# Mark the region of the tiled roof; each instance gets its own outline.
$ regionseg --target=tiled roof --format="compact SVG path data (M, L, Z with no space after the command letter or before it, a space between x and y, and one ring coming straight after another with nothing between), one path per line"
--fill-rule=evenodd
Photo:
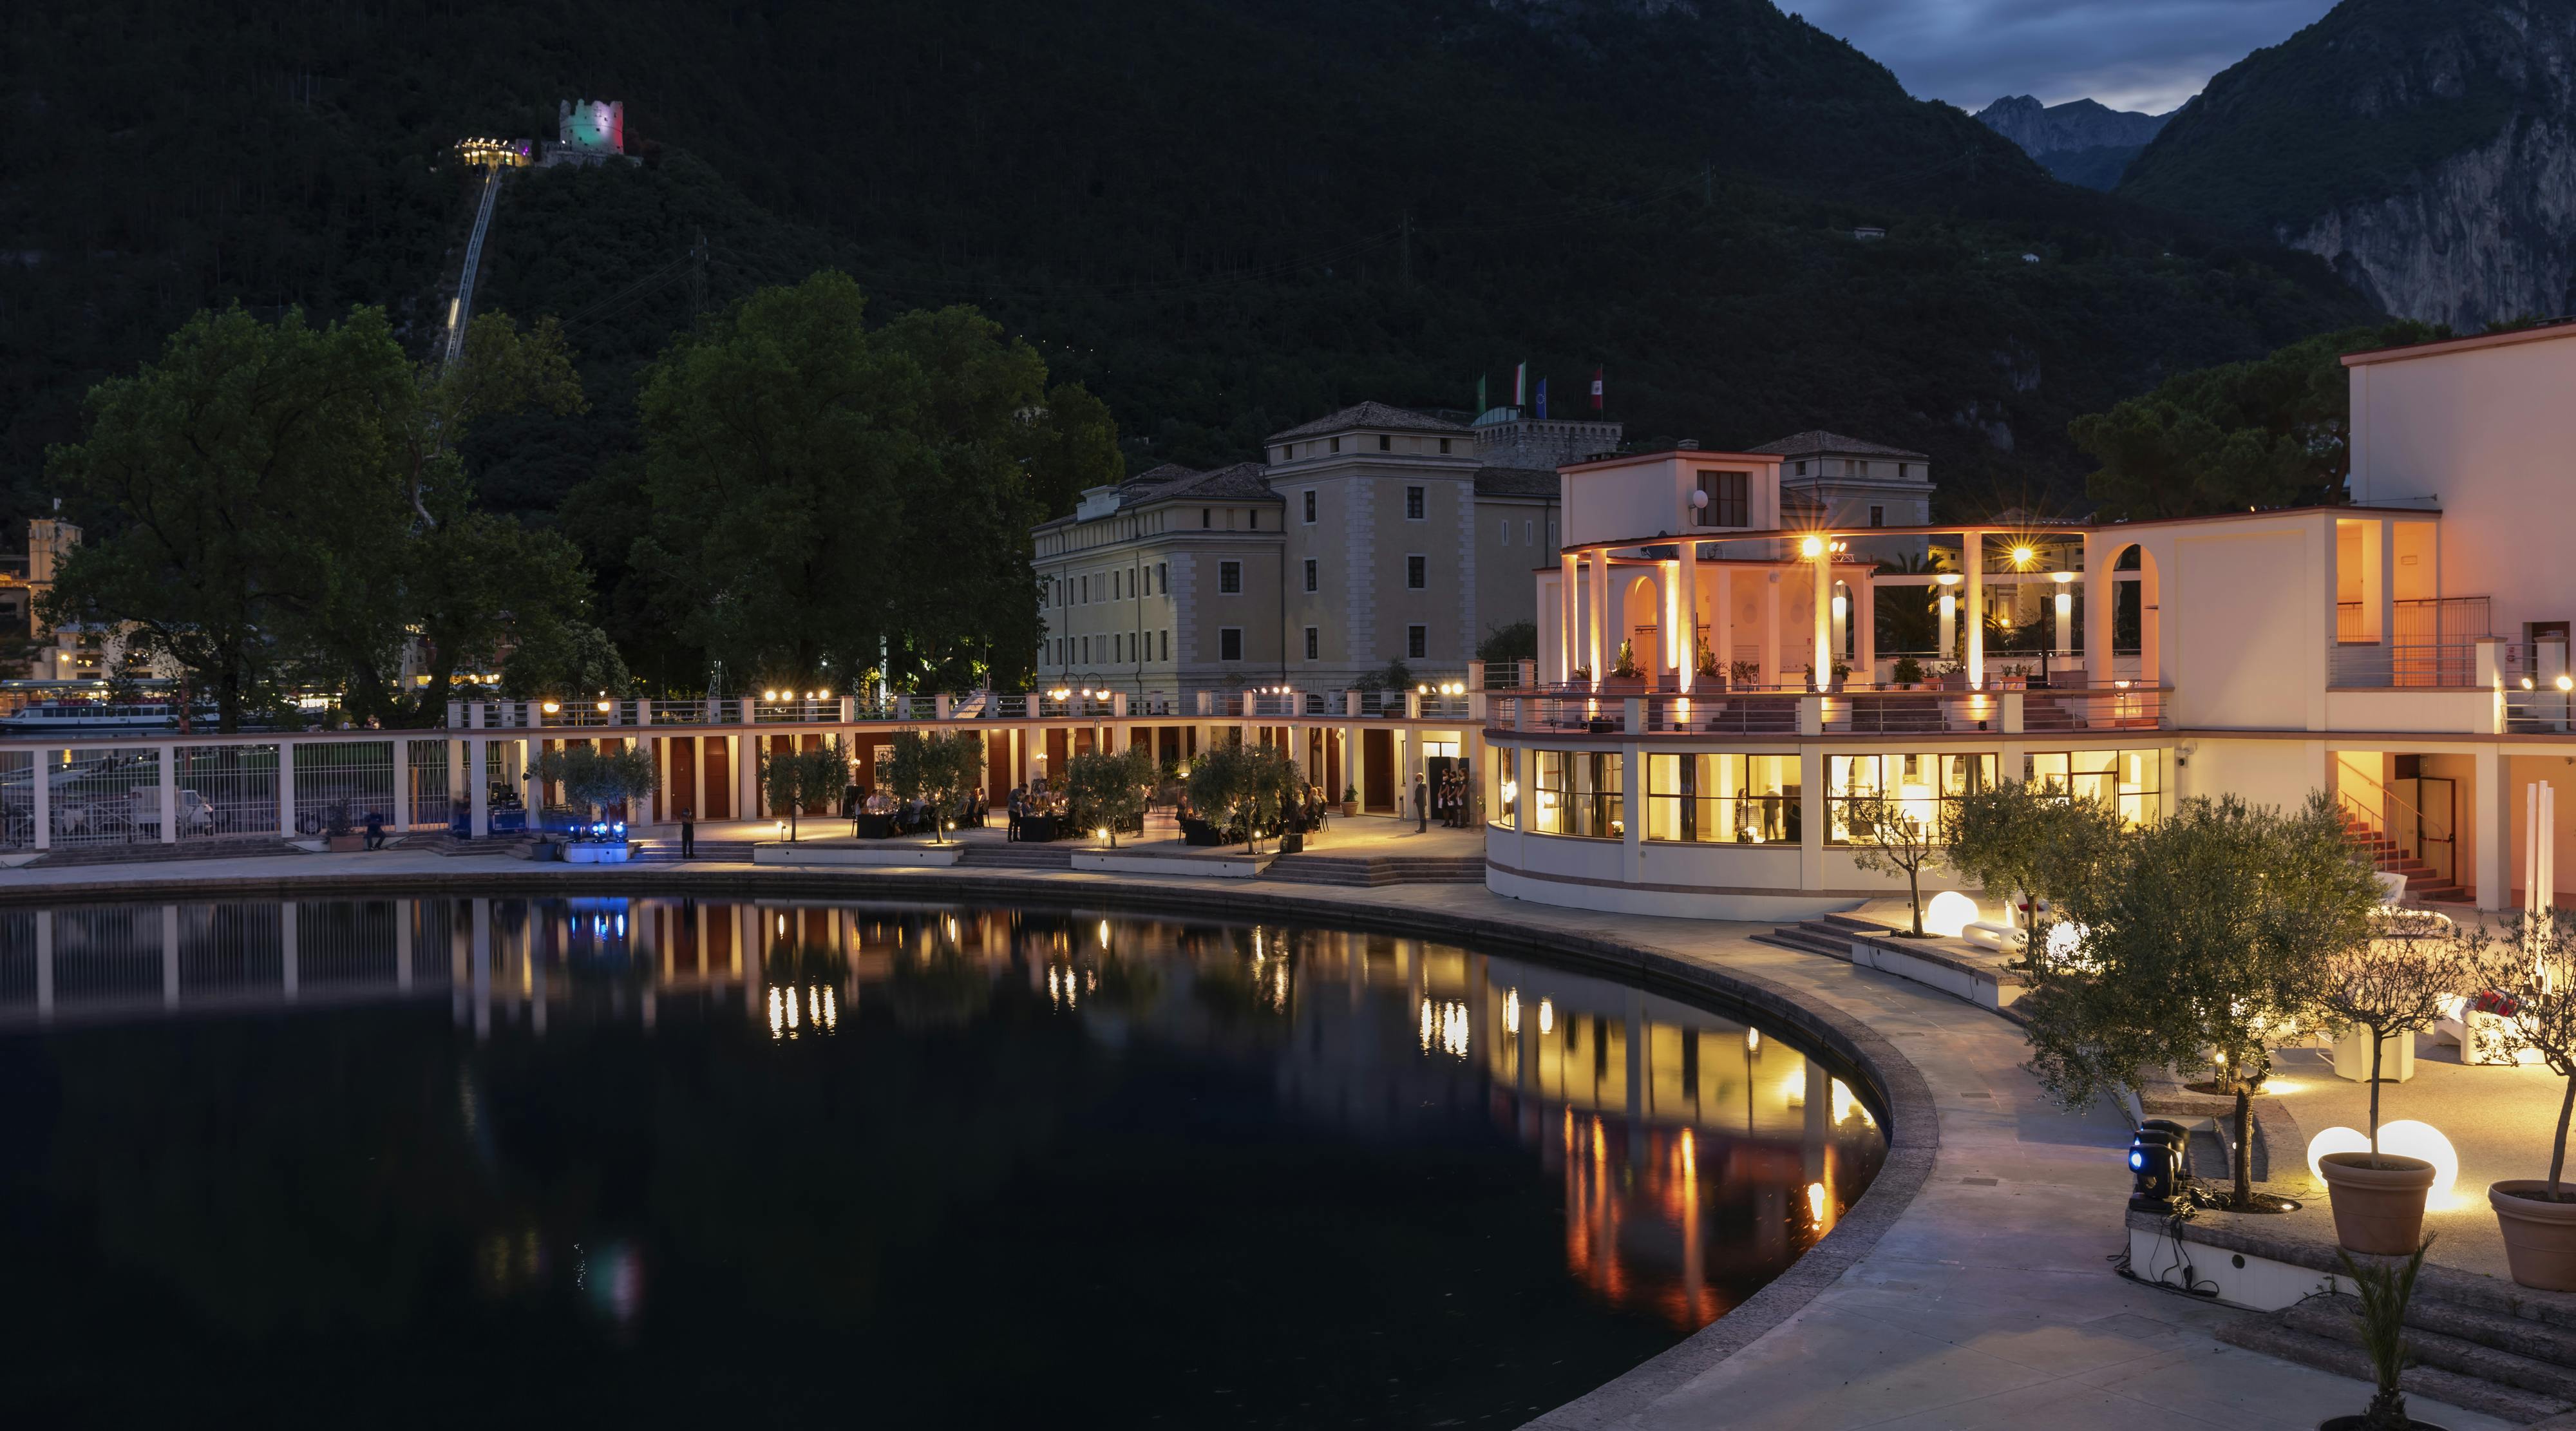
M1471 428L1417 412L1371 401L1361 403L1270 436L1268 441L1275 442L1358 429L1383 429L1431 433L1472 435Z
M1138 501L1158 501L1186 498L1237 500L1281 500L1269 488L1262 463L1245 462L1183 477L1140 495Z
M1477 496L1518 497L1557 497L1560 493L1560 479L1555 469L1488 466L1476 471L1475 489Z
M1828 454L1840 455L1879 456L1929 461L1927 454L1866 441L1823 430L1810 430L1769 443L1745 449L1748 453L1797 457Z
M1164 463L1129 478L1118 486L1123 498L1138 495L1157 487L1199 475L1198 471L1173 463Z

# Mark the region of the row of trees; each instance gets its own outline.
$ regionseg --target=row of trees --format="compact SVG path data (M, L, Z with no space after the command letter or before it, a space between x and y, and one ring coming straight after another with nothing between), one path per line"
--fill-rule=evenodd
M130 624L141 646L174 662L228 730L282 689L335 688L350 720L391 724L435 720L459 678L496 668L510 695L626 694L626 657L593 620L591 578L573 542L479 508L459 447L485 421L515 412L576 413L587 405L561 330L551 319L525 330L497 312L475 318L458 364L411 361L380 309L317 325L295 310L268 322L239 309L198 314L169 339L159 359L91 391L85 439L52 450L49 470L89 535L62 570L47 613L52 620ZM641 481L619 489L617 567L644 582L643 624L687 649L695 670L718 666L754 683L847 689L877 677L902 685L1012 683L1029 674L1040 628L1025 533L1074 488L1119 479L1116 431L1099 401L1071 384L1051 388L1037 353L967 307L913 312L869 329L858 285L828 270L707 317L647 370L640 401ZM399 679L409 654L427 679Z
M474 320L460 362L449 368L408 359L381 309L365 308L318 327L293 310L269 323L238 309L197 315L169 339L159 360L91 390L85 440L51 450L48 467L90 535L64 562L44 613L49 620L130 623L137 642L181 668L198 701L211 698L227 731L285 687L336 687L350 718L392 724L436 718L456 677L490 669L505 639L518 643L510 678L527 687L623 676L587 626L587 584L570 544L476 510L456 445L482 419L525 408L574 411L584 403L559 331L550 321L524 331L499 313ZM406 645L415 641L428 680L406 691L399 679Z

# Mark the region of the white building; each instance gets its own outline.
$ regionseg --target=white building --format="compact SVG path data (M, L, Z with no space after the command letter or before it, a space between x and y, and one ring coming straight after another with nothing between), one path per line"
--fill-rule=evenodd
M2566 660L2576 572L2563 556L2565 453L2576 450L2576 327L2565 326L2353 355L2352 505L2042 530L1855 520L1842 495L1795 521L1790 452L1645 454L1570 465L1562 471L1566 540L1557 569L1539 577L1541 695L1494 699L1486 730L1489 881L1498 892L1577 907L1732 918L1807 917L1895 891L1888 879L1856 869L1837 815L1849 795L1883 790L1932 813L1942 799L1996 779L2054 780L2145 819L2187 796L2239 795L2257 804L2296 805L2317 789L2333 791L2356 826L2401 851L2416 895L2509 907L2521 893L2526 788L2576 784L2576 683ZM1929 689L1898 690L1870 635L1879 589L1922 602L1927 576L1877 576L1848 546L1876 534L1937 540L1962 554L1950 595L1965 639L1962 670ZM2044 685L1987 657L1982 612L2027 586L2054 639ZM2553 885L2576 888L2576 840L2563 840ZM1611 674L1624 640L1639 674ZM1839 664L1849 672L1819 687L1809 673Z

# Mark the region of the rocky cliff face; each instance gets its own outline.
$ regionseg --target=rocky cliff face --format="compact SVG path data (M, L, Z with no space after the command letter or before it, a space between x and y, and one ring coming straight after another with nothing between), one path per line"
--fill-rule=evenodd
M2119 187L2123 195L2247 227L2323 257L2354 287L2393 314L2470 329L2517 316L2556 316L2576 307L2576 52L2576 0L2345 0L2315 25L2219 75L2136 160Z

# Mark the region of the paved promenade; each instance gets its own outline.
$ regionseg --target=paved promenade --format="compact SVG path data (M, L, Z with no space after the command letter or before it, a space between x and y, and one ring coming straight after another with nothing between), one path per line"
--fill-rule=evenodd
M978 893L1004 881L1053 899L1125 904L1160 897L1232 905L1247 915L1332 918L1337 910L1439 923L1507 922L1574 941L1615 940L1730 975L1749 977L1866 1025L1919 1070L1940 1138L1921 1189L1857 1255L1821 1248L1750 1304L1633 1373L1539 1419L1545 1428L2061 1428L2306 1428L2364 1405L2367 1386L2218 1343L2211 1331L2239 1313L2116 1278L2107 1259L2123 1247L2126 1125L2108 1110L2073 1116L2055 1109L2020 1068L2021 1040L2014 1025L1933 991L1839 961L1751 943L1758 926L1609 917L1506 900L1471 885L1325 889L1227 881L977 872ZM240 882L275 888L321 877L366 883L556 880L595 888L678 878L795 878L800 895L847 873L701 864L589 871L503 859L390 853L0 871L0 898L97 897ZM946 898L961 871L868 870L868 896ZM2415 1414L2459 1431L2496 1431L2507 1423L2418 1398Z

